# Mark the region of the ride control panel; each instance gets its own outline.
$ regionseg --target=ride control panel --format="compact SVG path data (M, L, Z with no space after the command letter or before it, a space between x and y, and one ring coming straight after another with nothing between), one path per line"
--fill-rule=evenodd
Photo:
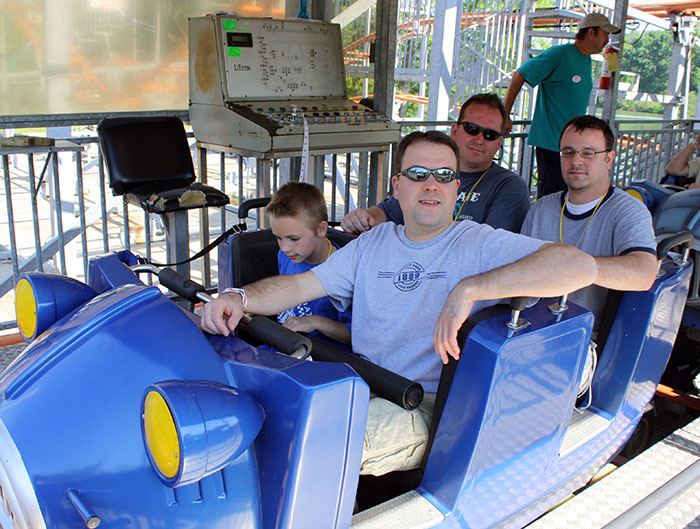
M189 62L190 118L198 141L258 152L286 152L301 151L306 136L310 148L326 150L387 144L399 140L399 126L386 116L347 98L340 25L320 21L249 18L218 14L189 19Z

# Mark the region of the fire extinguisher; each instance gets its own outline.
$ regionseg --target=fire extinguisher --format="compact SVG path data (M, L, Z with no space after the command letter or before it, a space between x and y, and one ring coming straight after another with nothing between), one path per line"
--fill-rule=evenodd
M618 67L618 50L612 46L608 46L605 51L600 81L600 89L609 89L612 84L612 78Z

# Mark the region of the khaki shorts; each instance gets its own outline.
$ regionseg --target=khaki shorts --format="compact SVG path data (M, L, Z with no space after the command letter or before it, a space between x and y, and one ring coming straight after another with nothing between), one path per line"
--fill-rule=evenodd
M432 394L425 394L419 407L409 411L385 399L374 396L370 398L362 459L361 474L382 475L392 471L420 468L425 453L436 395Z

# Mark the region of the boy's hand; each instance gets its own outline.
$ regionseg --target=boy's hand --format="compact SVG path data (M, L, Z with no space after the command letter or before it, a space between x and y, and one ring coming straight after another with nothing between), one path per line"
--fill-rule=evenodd
M204 331L213 334L220 334L227 337L235 328L243 315L242 304L242 299L240 294L233 292L226 294L222 294L216 299L204 305L203 312L200 321L200 328Z
M310 332L318 330L317 316L311 315L302 317L290 316L284 321L283 326L284 327L295 332Z

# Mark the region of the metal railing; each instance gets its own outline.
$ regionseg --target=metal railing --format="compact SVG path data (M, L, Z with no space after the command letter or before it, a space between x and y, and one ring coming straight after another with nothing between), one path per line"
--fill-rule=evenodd
M676 153L690 141L694 129L700 128L700 123L693 120L626 120L615 120L613 132L616 139L615 151L616 156L611 175L611 182L617 187L624 187L634 180L647 180L657 183L661 181L665 175L665 166L674 157ZM496 162L521 175L528 184L532 198L536 197L537 170L534 160L533 148L526 143L527 132L511 133L504 138L502 151L497 154ZM416 121L412 122L404 121L401 128L402 136L414 130L436 129L449 134L452 121ZM525 129L529 125L529 121L513 121L514 129Z
M2 184L0 202L0 329L14 327L13 289L20 273L35 270L60 273L81 279L87 278L89 259L97 255L126 248L150 260L163 263L171 262L163 223L158 215L151 215L111 193L96 135L57 140L53 147L5 147L0 150ZM268 194L260 192L257 159L222 152L197 150L192 137L191 144L198 179L229 194L231 204L224 208L189 210L190 254L194 254L228 227L238 223L238 204L247 199ZM309 171L314 183L323 186L329 205L329 220L339 222L346 213L358 206L366 208L376 194L370 182L370 152L349 152L342 154L315 155L311 157ZM217 271L215 250L208 259L198 259L191 265L192 278L210 287L216 284ZM293 158L274 159L271 164L270 186L273 191L286 182L298 167ZM253 210L251 220L260 225ZM37 136L44 132L37 129Z
M616 186L621 187L628 185L630 181L643 179L658 182L664 177L666 164L673 158L680 148L684 147L690 140L697 122L690 120L660 120L652 122L648 120L620 120L615 122L615 130L617 141L615 163L613 167L613 182Z
M3 148L1 157L3 181L0 218L0 323L0 329L14 326L12 290L19 274L31 270L55 271L79 278L86 278L89 258L103 253L126 248L157 262L171 262L161 220L113 195L109 188L96 136L70 137L51 148L15 149ZM657 182L663 177L665 165L690 138L695 123L691 121L662 121L624 120L615 123L618 134L615 163L612 177L615 184L622 187L634 179L646 179ZM193 141L193 155L200 179L228 194L232 205L221 209L191 210L189 214L191 255L237 221L237 205L245 199L259 196L256 160L225 153L210 151L206 153L206 176L201 173L202 160L195 154ZM370 152L354 153L313 156L317 168L313 172L315 185L323 185L329 206L329 219L338 221L351 209L372 205L376 196L369 170ZM523 176L533 190L537 175L533 166L531 148L526 145L526 132L506 136L497 162ZM192 267L192 277L210 287L215 284L217 275L216 254L212 252L211 265L195 262ZM277 159L272 165L271 186L273 191L287 180L294 159ZM449 133L450 122L402 122L402 135L417 129L433 128ZM379 194L386 195L391 192L387 185Z

